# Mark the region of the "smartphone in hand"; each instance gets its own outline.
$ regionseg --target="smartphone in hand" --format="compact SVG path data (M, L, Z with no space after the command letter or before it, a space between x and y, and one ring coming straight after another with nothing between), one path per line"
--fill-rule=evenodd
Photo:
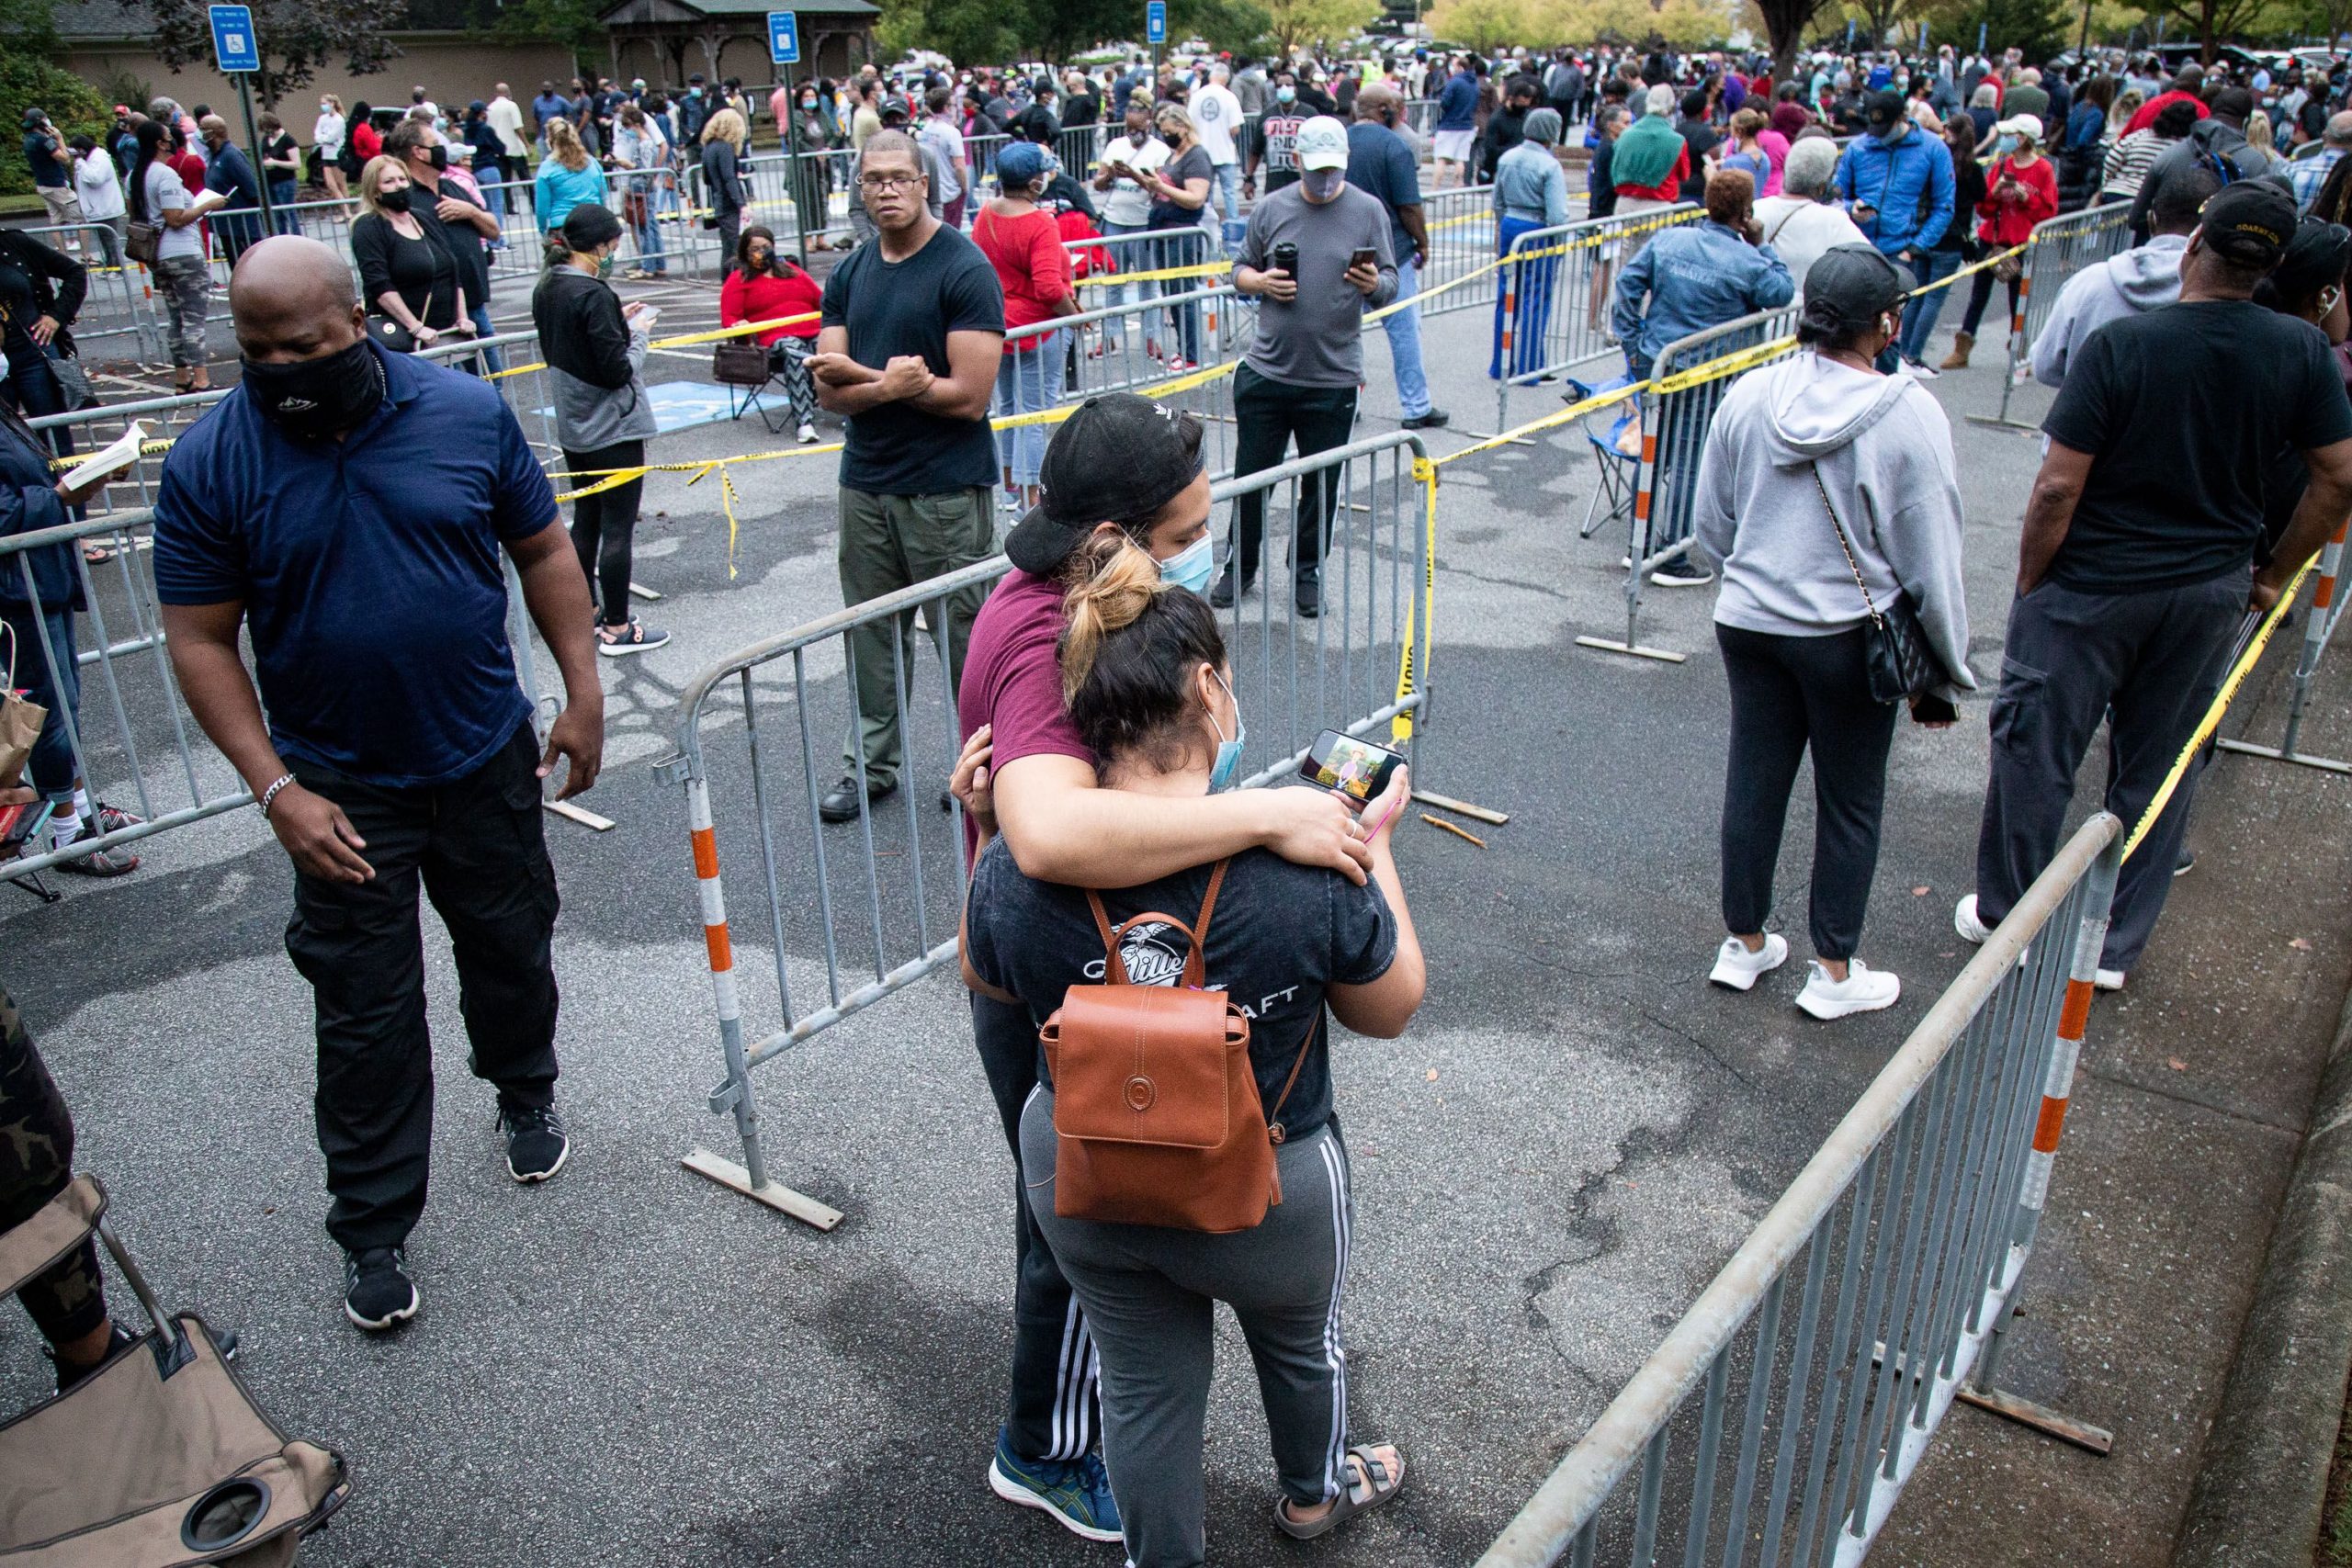
M1327 728L1319 734L1298 770L1302 779L1336 794L1359 809L1379 796L1405 758L1396 750Z

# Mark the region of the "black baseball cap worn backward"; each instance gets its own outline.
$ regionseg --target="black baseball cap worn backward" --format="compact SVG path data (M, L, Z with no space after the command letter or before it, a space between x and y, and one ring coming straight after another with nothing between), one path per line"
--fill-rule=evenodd
M1015 566L1035 575L1051 574L1102 522L1151 518L1204 470L1199 443L1187 438L1183 414L1163 403L1131 393L1101 394L1085 401L1056 430L1039 468L1043 500L1019 521L1006 538L1006 553Z
M2271 181L2241 180L2222 187L2206 200L2199 211L2200 226L2207 243L2224 257L2242 265L2268 267L2278 264L2297 227L2298 216L2293 197Z

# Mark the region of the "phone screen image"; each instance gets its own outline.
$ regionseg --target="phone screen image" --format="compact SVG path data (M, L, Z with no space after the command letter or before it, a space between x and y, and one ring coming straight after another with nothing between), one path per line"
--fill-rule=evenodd
M1384 784L1386 773L1397 761L1396 755L1383 748L1353 738L1334 735L1327 753L1308 760L1306 776L1315 783L1346 795L1359 803L1368 803Z

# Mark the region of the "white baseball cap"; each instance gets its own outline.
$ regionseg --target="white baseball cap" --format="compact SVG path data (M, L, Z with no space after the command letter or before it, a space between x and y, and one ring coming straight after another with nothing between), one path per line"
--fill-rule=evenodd
M1317 115L1306 120L1295 135L1295 152L1301 168L1308 170L1343 169L1347 165L1349 152L1346 128L1334 117Z

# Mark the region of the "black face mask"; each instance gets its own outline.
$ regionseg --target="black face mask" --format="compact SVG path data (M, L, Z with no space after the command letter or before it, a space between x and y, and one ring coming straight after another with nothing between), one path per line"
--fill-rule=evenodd
M376 203L386 211L397 214L409 212L411 202L411 187L404 186L394 189L379 191Z
M258 362L247 356L243 362L243 385L265 414L288 434L305 440L319 440L352 428L371 414L386 394L384 374L364 337L346 349L324 356L288 362Z
M435 144L429 151L428 162L435 171L446 170L448 165L448 151L446 144Z

